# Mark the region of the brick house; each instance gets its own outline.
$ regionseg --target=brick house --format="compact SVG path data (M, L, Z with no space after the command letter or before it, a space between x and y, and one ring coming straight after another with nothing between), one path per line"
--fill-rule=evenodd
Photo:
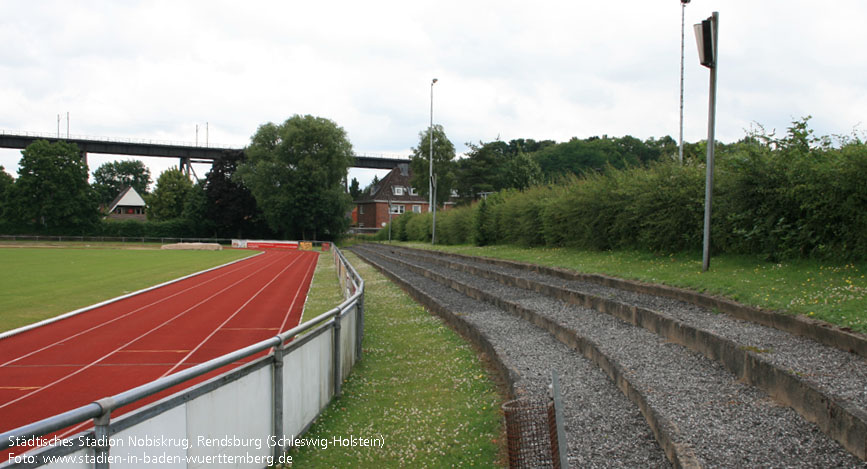
M109 208L107 218L109 219L146 221L146 204L142 197L132 187L128 187L120 193L108 207Z
M421 196L415 188L411 187L410 182L412 174L408 164L401 163L380 181L362 194L355 202L357 211L357 226L360 231L377 231L386 225L389 220L389 202L391 206L391 215L394 217L407 212L423 213L428 211L429 206L427 198Z

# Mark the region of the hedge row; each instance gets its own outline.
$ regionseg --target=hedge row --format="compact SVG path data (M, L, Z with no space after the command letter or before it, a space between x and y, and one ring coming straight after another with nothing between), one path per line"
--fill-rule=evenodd
M564 246L598 250L631 249L671 252L701 249L704 207L705 163L660 162L645 168L612 169L555 185L536 187L523 191L505 190L473 205L437 213L437 242L447 244L513 244L527 246ZM717 157L712 224L712 245L715 252L759 254L771 259L806 257L858 260L867 259L867 146L859 141L847 143L840 148L812 148L809 143L790 135L786 140L762 141L747 138ZM410 214L393 220L394 239L430 241L430 214ZM379 239L387 238L387 229L378 234Z
M20 235L25 234L34 235L73 236L100 237L135 237L158 238L208 238L213 237L214 231L205 226L186 219L175 219L166 221L154 222L155 221L142 222L131 220L122 221L102 220L91 226L86 227L46 230L34 229L33 225L23 226L6 223L0 223L0 234L13 235Z

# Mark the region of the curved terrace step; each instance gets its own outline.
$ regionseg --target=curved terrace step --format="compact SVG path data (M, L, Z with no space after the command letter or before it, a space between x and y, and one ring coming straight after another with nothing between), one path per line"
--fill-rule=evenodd
M505 285L527 289L571 303L611 314L627 322L644 328L720 362L732 373L768 393L781 403L792 407L861 459L867 459L867 362L860 355L824 345L808 338L751 322L739 320L687 302L634 292L624 292L619 289L567 278L560 272L556 278L539 271L529 271L520 265L496 264L463 256L458 257L444 256L427 251L399 248L402 256L425 260L453 269L495 280Z
M468 297L450 288L412 272L374 253L353 248L357 254L404 288L418 301L450 323L456 329L478 345L497 367L509 386L511 397L542 397L546 395L552 367L560 373L570 463L570 467L631 468L637 467L658 468L671 467L666 455L658 445L654 434L642 415L596 365L543 330L494 306ZM679 467L698 467L688 463Z
M790 409L782 407L758 390L737 381L736 376L769 391L773 397L806 413L819 409L828 420L818 420L819 427L836 437L857 455L861 426L860 409L849 401L818 391L815 385L762 355L791 356L754 345L747 345L694 326L671 313L676 310L685 317L697 314L682 303L656 298L623 298L620 290L585 292L569 281L526 271L503 272L501 267L426 251L371 246L365 248L385 256L392 262L468 294L530 319L588 357L600 352L604 359L595 359L604 370L606 359L627 372L623 376L641 394L645 394L650 411L671 419L680 432L674 439L692 448L702 465L780 464L803 463L802 455L792 460L807 448L812 456L820 454L839 459L837 464L864 465L834 444ZM708 312L708 316L740 325L759 326ZM706 356L700 356L668 341L660 344L660 336L669 341L690 345ZM696 415L715 416L703 425L693 426ZM710 427L726 428L721 434L738 435L732 442ZM633 303L656 301L656 311ZM780 441L766 443L767 435L778 432ZM793 336L768 328L762 328L787 337ZM682 395L670 403L665 400L672 395ZM817 460L815 464L826 465L832 461ZM619 384L621 378L608 372ZM598 310L614 315L599 315ZM794 370L805 365L796 363Z

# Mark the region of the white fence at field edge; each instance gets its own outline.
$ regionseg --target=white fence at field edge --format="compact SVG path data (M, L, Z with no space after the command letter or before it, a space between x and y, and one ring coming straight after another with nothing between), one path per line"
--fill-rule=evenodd
M302 435L333 398L341 393L341 384L362 354L364 282L335 246L333 255L346 301L334 309L283 334L173 375L54 417L0 435L0 450L9 448L11 439L46 435L79 422L93 420L94 428L68 438L65 442L14 456L0 467L99 468L202 468L206 467L261 468L281 462L286 448ZM265 352L262 357L115 419L110 419L110 411L238 361ZM372 437L368 435L344 435L345 438Z

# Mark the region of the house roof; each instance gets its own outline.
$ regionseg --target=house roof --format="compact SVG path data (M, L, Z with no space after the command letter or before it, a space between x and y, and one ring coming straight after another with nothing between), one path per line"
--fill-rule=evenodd
M413 176L408 164L402 163L392 170L377 184L370 189L366 190L354 203L379 202L405 203L428 204L428 199L420 195L410 195L409 190L411 186L410 181ZM393 188L397 186L403 188L403 195L395 195Z
M119 194L109 206L109 212L114 211L118 206L131 207L145 207L146 204L142 197L132 187L128 187Z

